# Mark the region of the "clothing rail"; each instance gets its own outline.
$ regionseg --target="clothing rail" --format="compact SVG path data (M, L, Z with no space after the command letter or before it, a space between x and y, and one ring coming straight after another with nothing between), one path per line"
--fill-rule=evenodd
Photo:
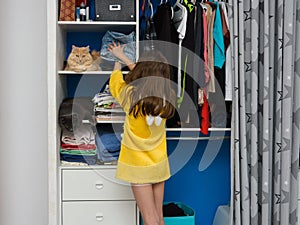
M166 128L166 131L183 131L181 132L188 131L197 131L195 132L201 131L200 128L195 127L193 128L189 128L185 127L187 128ZM216 132L219 131L223 132L224 131L231 131L231 128L209 128L208 131Z
M209 137L168 137L165 139L170 140L185 140L189 141L198 140L212 140L210 141L221 140L229 139L232 137L228 136L211 136Z

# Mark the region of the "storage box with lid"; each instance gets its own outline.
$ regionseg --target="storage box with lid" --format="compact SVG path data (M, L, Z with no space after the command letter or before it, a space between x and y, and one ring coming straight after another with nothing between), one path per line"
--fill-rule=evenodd
M136 1L134 0L95 0L95 20L98 21L135 21L136 16L135 14L136 8L135 10L136 5Z

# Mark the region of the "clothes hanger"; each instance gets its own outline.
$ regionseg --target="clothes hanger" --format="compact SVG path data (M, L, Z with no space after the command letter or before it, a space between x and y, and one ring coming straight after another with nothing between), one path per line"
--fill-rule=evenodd
M174 10L172 6L171 9L171 21L174 17Z
M173 5L173 7L178 4L182 4L182 0L176 0L176 1Z
M153 6L151 0L148 0L148 4L151 10L151 14L150 18L152 19L154 14Z
M171 9L171 21L174 17L174 10L172 6L170 7ZM166 0L165 3L165 5L168 1L169 0Z
M173 14L174 12L172 19L173 19L177 20L173 22L177 23L176 22L181 20L182 18L182 12L185 8L185 7L181 2L181 0L177 0L173 6L172 8L173 10Z
M174 9L177 5L179 8L181 8L185 7L182 5L182 0L177 0L173 6Z
M160 6L161 5L168 2L168 0L166 0L164 3L163 0L161 0L160 2Z

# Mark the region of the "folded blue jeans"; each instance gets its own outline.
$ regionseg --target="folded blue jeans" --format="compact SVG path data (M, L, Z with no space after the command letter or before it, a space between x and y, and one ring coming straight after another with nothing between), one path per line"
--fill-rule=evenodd
M103 150L107 150L108 152L113 153L119 151L121 146L121 133L106 133L104 134L97 134L96 137L96 142L97 148L99 151Z
M128 58L134 62L136 62L136 38L135 33L134 31L127 35L126 34L113 31L107 31L104 35L102 39L101 55L102 59L115 62L115 61L119 61L119 59L115 57L112 53L108 51L108 45L114 43L112 42L118 43L122 44L120 45L126 44L125 48L124 49L124 53Z

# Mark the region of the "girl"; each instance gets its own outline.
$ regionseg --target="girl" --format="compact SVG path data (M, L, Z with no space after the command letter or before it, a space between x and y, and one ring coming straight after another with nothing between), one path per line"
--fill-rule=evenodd
M109 86L111 94L116 98L123 108L126 113L124 128L124 134L122 140L116 175L117 178L131 183L132 190L143 219L145 225L164 225L163 214L164 181L170 177L170 172L166 146L166 132L165 127L166 119L171 118L174 114L175 110L174 105L176 97L170 83L170 69L164 56L160 53L155 51L147 52L142 56L136 64L129 59L123 52L125 46L114 43L108 47L109 51L127 65L130 71L123 80L120 62L115 62L114 70L110 77Z

